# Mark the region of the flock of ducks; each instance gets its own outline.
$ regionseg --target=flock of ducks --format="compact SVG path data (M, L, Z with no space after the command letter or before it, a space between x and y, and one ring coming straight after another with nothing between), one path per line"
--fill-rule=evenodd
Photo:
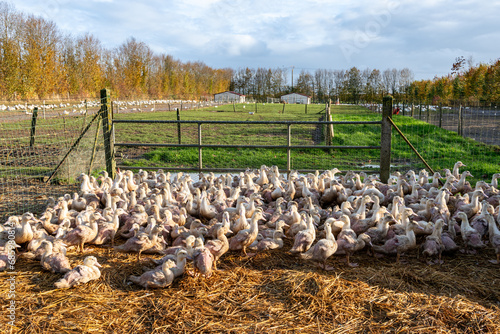
M52 111L57 110L63 115L72 115L85 114L87 109L93 108L91 109L99 108L102 103L98 100L81 101L77 103L44 104L22 104L8 105L0 104L0 111L24 111L25 114L32 115L34 108L38 108L39 111L42 110ZM112 103L117 107L118 111L129 110L136 111L155 111L156 105L169 104L184 104L183 109L188 109L193 106L191 105L199 102L199 107L207 107L212 106L217 103L210 101L203 102L195 100L144 100L122 101L117 100Z
M358 266L351 261L355 253L365 249L370 256L395 255L398 263L402 254L415 248L427 264L442 263L442 253L466 252L485 256L482 248L493 247L497 259L488 259L493 263L500 264L500 193L498 185L499 174L494 174L491 182L479 181L473 188L466 178L473 176L467 171L458 171L465 165L459 161L443 177L438 172L430 177L425 170L418 172L394 173L387 184L381 183L377 176L351 172L341 175L338 169L302 175L292 171L286 179L275 166L246 171L236 175L201 174L198 183L181 172L174 176L161 170L150 172L118 171L114 180L103 170L97 178L82 173L79 177L81 184L80 192L57 199L50 198L46 209L38 218L28 212L20 216L11 216L0 228L0 270L6 270L10 248L22 248L17 257L38 260L43 269L65 275L55 284L55 288L67 288L100 278L100 265L95 257L87 256L82 264L71 268L66 249L73 247L82 254L87 244L104 245L115 252L136 252L138 262L144 254L162 254L162 259L146 258L157 267L146 269L140 276L129 276L128 282L148 288L166 287L185 272L187 260L193 262L190 274L210 277L222 256L228 251L239 252L246 257L284 247L283 239L293 239L293 247L288 251L304 261L311 261L325 270L334 270L327 263L332 255L343 256L348 266ZM15 231L14 246L8 237Z

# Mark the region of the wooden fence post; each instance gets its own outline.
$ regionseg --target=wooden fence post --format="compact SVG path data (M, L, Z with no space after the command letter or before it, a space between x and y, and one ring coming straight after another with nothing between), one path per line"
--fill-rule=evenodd
M331 146L333 137L334 137L333 124L327 124L326 129L327 127L326 134L326 138L325 145L327 145ZM332 121L331 112L331 103L329 102L327 102L325 112L325 121Z
M462 110L462 106L460 103L459 107L458 116L458 130L457 128L458 135L462 136L463 134L462 135L463 127L463 123L462 125L463 118L462 114L463 114Z
M181 124L179 122L177 123L178 139L178 144L181 144ZM180 112L178 108L177 109L177 121L181 121L180 120Z
M333 124L329 124L328 126L329 130L330 140L330 144L331 146L331 142L334 137L334 131ZM327 121L332 121L331 104L331 100L329 100L328 105L328 117Z
M286 113L285 112L285 104L283 101L283 105L282 114Z
M233 101L233 112L236 112L235 105L235 101Z
M412 101L411 110L411 116L413 119L414 115L414 104Z
M309 104L305 103L305 114L307 114L307 105Z
M382 183L387 183L390 176L391 150L391 143L392 127L390 121L391 120L387 120L392 117L392 104L393 100L392 96L385 96L383 99L383 109L381 129L381 140L380 163L380 178Z
M38 108L36 106L33 111L32 118L31 126L30 139L30 147L34 147L33 146L35 142L36 128L37 116L38 112Z
M442 128L442 104L440 101L439 106L439 128Z
M422 120L422 101L420 101L419 106L419 120Z
M291 152L290 148L291 144L291 124L287 124L287 172L288 176L291 170Z
M202 146L202 132L201 134L202 128L201 129L202 123L198 123L198 136L199 154L199 169L200 173L203 167L202 153L202 149L201 144Z
M112 114L110 107L110 95L108 89L103 89L100 91L101 103L101 111L103 130L104 143L106 164L106 169L110 178L113 179L115 178L116 163L114 153L114 144L112 136L112 123L113 119Z
M429 123L430 121L430 112L429 105L427 102L426 108L427 114L427 118L426 122Z
M258 104L256 100L255 105L255 113L257 113L257 104Z

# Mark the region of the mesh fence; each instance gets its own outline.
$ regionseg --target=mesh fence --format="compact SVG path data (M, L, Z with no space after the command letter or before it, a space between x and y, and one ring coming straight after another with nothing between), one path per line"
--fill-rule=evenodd
M102 169L104 163L102 131L98 132L98 122L94 121L88 130L82 137L78 145L72 149L73 145L87 127L98 111L100 102L89 104L76 103L63 107L38 107L38 113L34 109L10 111L5 111L0 114L0 192L1 196L0 205L0 219L4 220L10 215L30 211L35 212L45 206L49 196L56 197L76 191L75 178L82 172L89 173L91 152L95 149L94 159L92 169Z
M452 169L455 161L462 161L472 173L476 180L489 178L494 173L500 171L500 112L494 108L462 107L458 105L449 107L427 105L406 106L404 111L400 107L400 113L393 116L394 121L407 138L433 169L442 173L446 169ZM418 168L425 168L424 164L419 160L414 152L409 149L407 144L399 134L393 132L393 147L392 162L397 165Z

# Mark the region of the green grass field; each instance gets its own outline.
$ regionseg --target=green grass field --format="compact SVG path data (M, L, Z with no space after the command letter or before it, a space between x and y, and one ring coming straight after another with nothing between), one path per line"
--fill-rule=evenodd
M407 116L397 115L393 120L434 170L441 171L445 168L451 168L458 159L465 163L476 179L488 179L500 170L500 147L485 145ZM285 105L284 113L282 104L260 104L247 104L227 105L197 110L185 110L180 112L180 120L245 121L318 121L325 115L325 105L307 105L307 113L304 105ZM377 170L380 158L379 150L371 149L291 149L291 168L299 170L322 170L336 167L342 170ZM35 151L42 149L42 156L21 155L17 157L23 169L34 169L25 174L40 174L40 167L35 164L44 156L57 152L59 156L68 150L90 118L77 117L38 119ZM287 145L287 125L243 124L203 124L202 129L202 143L214 145ZM224 148L217 147L202 149L203 166L207 168L257 168L263 165L276 165L285 171L287 163L287 149L245 148ZM119 155L118 163L128 166L194 168L198 167L198 148L145 148L117 148ZM116 123L115 128L115 142L178 144L177 124L146 124ZM355 125L334 124L333 146L380 146L380 126L371 124ZM1 123L1 146L8 152L29 146L30 121ZM394 170L405 171L409 169L420 170L425 166L397 133L393 130L391 159ZM291 125L291 145L325 145L325 126L307 125ZM332 106L332 117L334 121L380 121L381 115L360 106L342 106ZM115 114L115 119L140 120L177 120L176 111L167 112ZM181 144L198 144L198 124L181 124ZM0 174L11 175L12 170L19 167L7 156L9 164L0 169ZM92 146L96 126L85 136L85 145ZM43 170L50 170L55 162L43 164Z
M408 117L398 115L393 118L405 135L434 170L440 171L444 168L452 168L455 162L459 160L463 161L476 179L487 179L500 170L500 150L498 146L488 146L466 138L462 138L456 134ZM283 104L266 104L258 103L256 112L254 104L246 104L228 105L198 110L181 111L180 120L258 121L318 121L324 114L324 105L307 105L307 114L304 105L286 105L283 113ZM379 164L380 154L378 150L352 149L293 149L291 155L291 169L315 169L322 170L336 167L343 170L367 170ZM259 124L235 125L207 124L202 126L202 143L217 145L231 144L246 145L286 145L287 129L285 125L263 125ZM203 166L209 168L257 168L261 165L276 165L281 169L286 169L286 149L242 148L203 148ZM198 148L150 148L140 150L136 149L134 158L123 159L120 163L129 166L170 167L198 167ZM122 124L115 124L116 142L178 144L177 124ZM380 126L371 124L355 125L345 125L335 124L332 145L367 146L380 146ZM397 133L393 130L392 151L392 161L395 169L405 171L409 169L420 170L425 166ZM379 121L382 117L362 106L332 106L332 117L334 121ZM292 125L291 130L291 145L325 145L324 136L324 129L315 129L316 125ZM160 120L176 120L176 111L142 114L116 114L115 119ZM195 144L199 141L197 124L183 124L181 131L181 144ZM120 148L125 157L129 156L128 149Z

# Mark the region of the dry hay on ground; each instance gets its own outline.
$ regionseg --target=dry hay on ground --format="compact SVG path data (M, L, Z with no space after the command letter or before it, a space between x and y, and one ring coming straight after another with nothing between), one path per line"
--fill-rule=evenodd
M252 258L242 258L239 253L227 253L221 260L219 266L221 270L208 279L186 275L177 279L170 288L157 290L146 290L126 282L128 275L142 273L142 267L149 262L136 263L136 254L115 253L106 248L88 247L89 251L82 255L70 252L69 257L73 265L80 264L86 255L95 255L103 266L101 279L69 290L54 290L53 285L61 276L42 271L38 262L21 258L15 266L18 271L16 293L16 332L23 333L201 333L343 333L366 332L457 333L500 332L500 268L488 262L494 255L492 250L486 250L480 255L458 255L446 258L442 266L429 266L417 260L415 251L407 256L408 264L396 265L393 258L372 258L364 254L356 254L354 259L361 265L357 268L347 267L341 256L335 256L328 261L337 269L333 272L325 272L287 253L291 246L288 240L284 249L259 254ZM1 274L0 284L2 291L7 291L9 271ZM0 331L5 334L11 328L2 320ZM2 307L6 312L7 302L4 293Z

